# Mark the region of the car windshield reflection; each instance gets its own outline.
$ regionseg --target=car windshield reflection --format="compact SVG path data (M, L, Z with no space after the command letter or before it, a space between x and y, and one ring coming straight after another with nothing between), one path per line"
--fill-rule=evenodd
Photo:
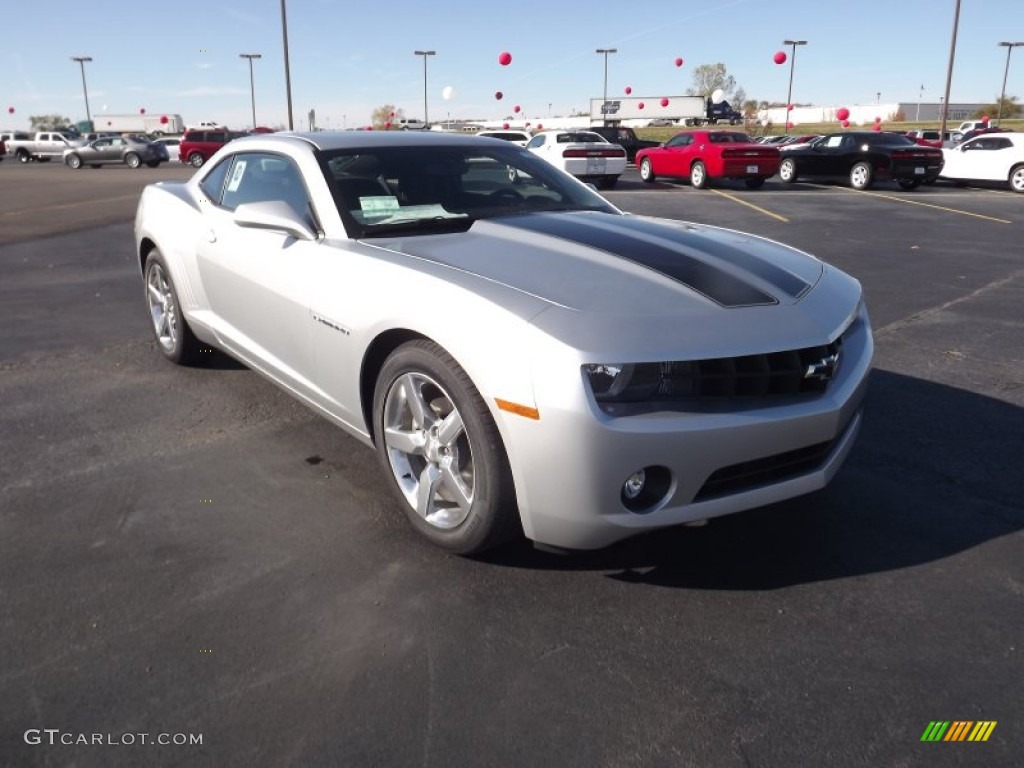
M534 155L515 146L490 147L483 141L484 146L446 147L386 147L322 152L322 166L344 222L360 237L380 236L397 232L428 233L468 229L475 220L541 211L570 210L616 212L614 208L596 193Z

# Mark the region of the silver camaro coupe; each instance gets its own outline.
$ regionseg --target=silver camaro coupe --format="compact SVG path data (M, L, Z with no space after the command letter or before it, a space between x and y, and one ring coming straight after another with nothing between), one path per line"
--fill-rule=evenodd
M859 282L811 255L763 238L717 227L624 214L587 186L520 147L495 139L417 131L254 135L227 144L190 181L152 184L142 194L135 222L137 255L159 350L174 363L193 362L201 345L213 345L251 367L377 451L387 482L415 529L448 551L472 554L522 534L537 543L569 549L598 548L643 531L694 522L784 500L824 487L838 471L855 441L874 347Z

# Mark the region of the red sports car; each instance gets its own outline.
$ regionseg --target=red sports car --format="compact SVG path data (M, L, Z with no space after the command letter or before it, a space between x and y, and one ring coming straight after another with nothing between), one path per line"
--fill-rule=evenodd
M694 130L677 134L659 147L643 149L637 153L636 160L642 181L652 182L659 176L689 178L693 188L705 188L711 179L723 178L742 179L750 189L760 188L767 178L779 171L780 153L778 148L755 143L744 133L727 130Z

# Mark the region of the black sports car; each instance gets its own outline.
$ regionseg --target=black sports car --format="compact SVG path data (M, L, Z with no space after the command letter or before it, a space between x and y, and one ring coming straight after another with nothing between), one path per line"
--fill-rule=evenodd
M902 189L914 189L923 182L930 183L937 178L943 167L943 155L940 149L921 146L907 136L877 131L828 133L806 144L783 147L779 176L784 183L792 183L803 177L847 178L854 189L867 189L876 181L895 180Z

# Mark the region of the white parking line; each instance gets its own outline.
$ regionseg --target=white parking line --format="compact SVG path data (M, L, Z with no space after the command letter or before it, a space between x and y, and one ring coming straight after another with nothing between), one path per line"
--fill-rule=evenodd
M967 216L1005 224L1012 224L1012 221L995 217L962 210L903 198L876 192L861 190L857 190L847 187L841 187L840 188L852 192L919 206L935 209Z

